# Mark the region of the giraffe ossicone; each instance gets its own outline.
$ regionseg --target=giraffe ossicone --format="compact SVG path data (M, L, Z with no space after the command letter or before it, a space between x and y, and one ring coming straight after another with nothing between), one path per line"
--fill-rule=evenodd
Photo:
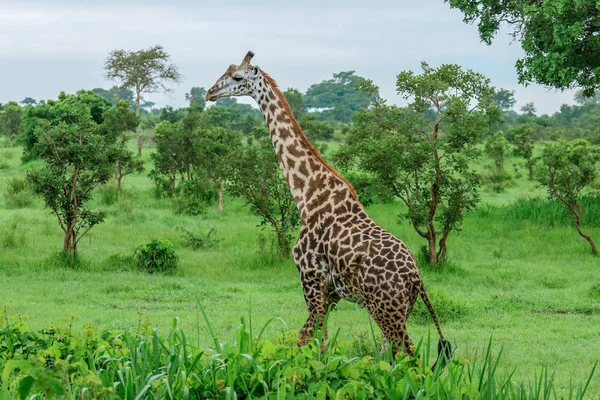
M351 184L322 158L306 137L295 119L285 98L272 78L258 67L249 63L255 54L249 51L239 65L232 64L205 95L206 101L215 101L219 98L233 96L249 96L254 98L265 118L279 163L301 216L302 225L298 240L293 250L294 259L298 269L309 316L299 335L299 345L306 344L325 319L326 313L342 299L358 303L365 307L381 329L385 339L393 345L393 353L403 344L406 354L412 354L412 342L406 331L406 321L419 294L430 312L440 337L438 348L443 362L451 356L450 344L445 339L424 288L420 273L413 257L404 243L376 224L366 213Z

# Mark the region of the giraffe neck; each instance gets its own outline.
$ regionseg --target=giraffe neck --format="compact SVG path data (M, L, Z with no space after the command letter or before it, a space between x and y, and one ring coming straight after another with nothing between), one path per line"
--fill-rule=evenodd
M271 135L272 143L277 155L278 161L303 221L307 220L316 215L333 211L334 206L343 202L353 203L349 207L354 208L355 202L362 209L355 192L350 183L321 158L318 152L308 141L294 117L285 98L273 80L263 71L258 79L254 96L265 119Z

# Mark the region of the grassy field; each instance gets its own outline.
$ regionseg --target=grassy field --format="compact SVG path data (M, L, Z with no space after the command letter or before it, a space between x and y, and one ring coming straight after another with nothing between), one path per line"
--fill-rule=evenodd
M296 330L304 323L306 312L296 268L291 260L281 261L269 251L268 238L265 252L259 252L259 238L268 235L257 226L259 221L239 199L226 198L224 215L217 215L215 206L206 216L192 217L175 215L169 201L154 198L152 181L144 174L124 178L128 194L113 205L104 206L101 191L94 200L97 206L108 211L106 222L93 229L80 243L80 254L85 264L78 270L56 268L52 257L62 247L62 235L54 217L37 199L28 209L7 209L0 198L0 303L10 306L10 315L26 316L28 324L36 330L50 324L72 323L77 328L91 322L101 329L134 327L147 318L161 330L168 330L174 317L180 317L180 327L200 345L209 345L211 340L203 323L199 324L195 297L200 300L220 338L227 339L233 336L240 323L240 318L251 314L255 325L260 326L273 317L281 317L285 324L272 325L269 335ZM525 218L507 218L505 208L521 196L545 196L543 191L524 178L519 178L516 185L499 194L483 188L481 207L465 220L463 231L449 238L450 264L444 271L423 270L424 280L446 336L457 350L457 357L468 360L478 358L491 337L496 350L503 348L502 368L508 373L516 368L515 380L531 379L544 366L555 372L559 388L566 388L570 381L583 381L600 358L600 259L591 256L588 245L571 226L540 224ZM181 259L181 269L173 276L151 276L131 269L126 261L136 247L156 238L172 240ZM340 330L340 340L349 344L349 352L364 348L364 339L370 331L368 314L354 304L342 302L330 316L330 331ZM404 241L416 255L424 242L407 223L397 218L402 209L398 203L370 206L367 211L375 221ZM21 148L0 148L0 194L4 191L8 179L25 173L20 160ZM222 239L213 249L193 251L184 247L180 227L201 234L215 227L217 237ZM409 320L409 334L416 341L436 331L421 306ZM590 398L600 397L600 379L597 374L590 388ZM595 239L600 241L600 225L586 228Z

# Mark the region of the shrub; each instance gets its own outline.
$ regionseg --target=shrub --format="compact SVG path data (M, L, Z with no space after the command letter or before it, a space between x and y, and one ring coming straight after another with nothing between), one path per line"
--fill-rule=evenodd
M194 233L184 228L178 228L184 241L184 246L190 248L194 250L202 250L214 247L214 246L223 239L217 239L213 236L216 231L214 227L213 227L204 235Z
M7 208L25 208L31 205L34 199L34 194L27 180L23 178L15 177L8 180L6 189L4 194L5 204Z
M204 214L206 211L206 206L216 203L217 197L217 189L215 185L208 181L196 178L183 183L180 188L179 193L174 200L174 206L176 214L192 215L192 216Z
M142 270L149 273L174 273L179 265L179 259L171 242L167 240L153 240L149 243L138 247L133 254L138 267Z
M109 183L99 188L101 204L109 206L115 204L119 199L119 191L117 185L113 183Z

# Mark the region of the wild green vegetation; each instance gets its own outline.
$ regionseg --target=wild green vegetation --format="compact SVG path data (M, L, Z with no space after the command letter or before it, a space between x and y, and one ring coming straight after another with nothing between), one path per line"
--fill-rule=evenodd
M435 361L429 312L419 299L409 319L407 328L418 346L416 358L380 353L381 334L366 312L353 303L341 302L328 316L330 339L324 342L321 332L307 347L297 348L295 338L307 315L297 270L289 256L299 227L299 215L281 172L259 109L226 97L207 107L204 87L192 87L186 97L188 108L156 107L143 96L181 80L180 72L161 45L138 51L113 50L105 61L106 76L120 85L109 89L97 88L38 101L31 98L0 105L0 303L5 304L0 322L0 399L25 398L401 398L599 398L597 373L600 314L600 261L594 238L600 237L599 148L600 97L592 94L598 85L594 62L579 53L547 70L537 62L546 55L566 50L562 44L579 31L563 27L565 20L585 16L590 3L583 1L575 14L543 1L544 15L532 14L531 2L449 1L471 21L479 19L481 37L489 42L504 19L511 20L527 54L518 66L522 81L538 80L561 88L576 83L582 87L573 106L564 105L556 114L538 116L532 102L515 111L514 92L494 87L487 77L456 64L422 65L422 72L398 71L397 92L409 102L406 106L389 105L372 82L347 70L302 91L290 88L284 92L301 127L323 154L351 180L372 219L406 243L418 261L431 302L455 353L447 368L430 370ZM597 38L595 20L580 26ZM540 24L555 29L554 43Z

